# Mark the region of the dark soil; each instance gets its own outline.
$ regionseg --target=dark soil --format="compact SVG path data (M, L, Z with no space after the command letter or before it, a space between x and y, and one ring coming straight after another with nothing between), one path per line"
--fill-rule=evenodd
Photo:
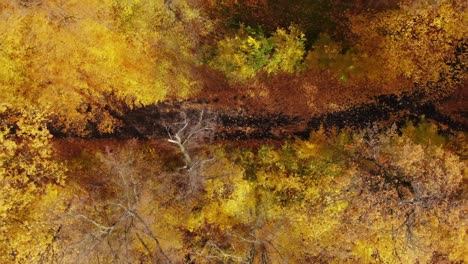
M467 131L467 125L440 111L434 103L425 101L422 94L415 93L398 96L394 95L383 95L374 98L372 103L361 104L345 110L322 114L308 116L304 115L300 116L286 115L282 113L253 112L243 108L227 109L216 108L216 103L209 100L197 100L165 102L142 108L127 111L121 118L123 126L119 128L112 135L100 135L96 132L90 137L97 138L105 138L128 139L132 138L147 139L159 139L167 137L167 127L181 121L181 113L185 113L189 118L196 119L201 109L205 109L205 117L211 119L215 129L214 138L220 140L281 140L295 137L308 138L311 131L317 130L321 127L326 131L348 128L354 130L362 129L375 124L382 128L389 127L395 123L399 128L409 121L417 123L424 116L427 120L435 122L442 131L449 133L457 131Z

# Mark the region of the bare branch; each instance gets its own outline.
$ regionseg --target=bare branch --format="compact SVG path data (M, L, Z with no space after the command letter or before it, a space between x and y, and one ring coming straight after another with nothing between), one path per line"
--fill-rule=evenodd
M179 150L184 156L185 168L187 171L191 171L193 168L198 166L200 164L198 162L194 162L186 146L195 136L199 135L203 132L212 130L209 123L213 120L205 119L205 110L201 110L198 116L196 123L192 123L192 119L188 118L185 112L181 113L183 120L181 123L172 123L175 125L182 124L182 127L178 129L176 133L171 133L169 128L166 127L169 137L167 141L177 146Z

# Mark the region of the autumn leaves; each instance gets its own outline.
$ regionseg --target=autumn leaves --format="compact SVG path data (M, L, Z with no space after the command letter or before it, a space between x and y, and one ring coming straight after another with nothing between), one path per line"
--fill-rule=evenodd
M296 75L300 78L324 75L338 80L349 89L351 94L365 85L396 93L414 89L410 83L417 83L431 93L444 96L463 79L463 42L466 37L463 4L458 1L443 1L439 3L416 6L401 4L398 9L385 10L375 14L364 12L354 14L347 12L347 8L337 4L323 4L323 10L311 4L292 3L291 10L302 10L330 23L322 32L308 36L304 32L317 31L317 25L294 20L289 24L272 29L272 22L263 28L261 24L244 25L242 20L229 27L220 22L219 14L215 12L207 18L214 3L199 3L200 10L183 1L89 1L84 4L56 1L25 5L12 1L4 2L0 15L1 41L0 58L0 83L2 107L17 109L27 105L42 110L58 131L83 136L90 132L88 128L94 125L101 134L110 134L120 125L119 116L125 109L149 105L170 98L184 99L196 96L207 80L200 79L193 70L203 65L214 71L221 71L230 82L252 82L246 86L259 91L244 91L248 95L263 93L270 88L260 82L274 74ZM246 6L261 7L264 12L277 12L282 4L265 1L245 1ZM331 20L340 16L344 20L331 27ZM321 84L311 80L303 87L315 87ZM332 27L348 34L333 34ZM229 1L221 6L239 5Z
M217 73L224 82L250 88L234 98L262 95L266 99L274 89L265 80L287 78L279 96L291 96L291 86L297 79L299 99L317 103L319 92L340 84L349 89L349 102L365 91L361 83L393 94L423 88L432 101L434 94L445 96L464 79L466 30L465 7L461 1L444 0L415 6L403 3L390 9L356 14L332 1L316 1L324 4L324 10L303 1L207 1L196 8L186 1L112 0L60 1L56 0L31 2L7 0L0 4L0 191L0 263L76 263L77 259L85 263L318 263L399 263L430 262L433 254L455 261L467 261L464 189L466 184L465 139L463 133L447 138L439 135L436 127L424 121L418 126L408 125L402 129L329 132L313 132L308 140L293 139L279 143L243 148L237 143L225 142L189 149L190 140L211 128L203 113L195 117L182 115L181 122L167 128L169 146L153 141L124 143L109 141L105 151L98 141L53 141L47 125L66 135L87 136L93 127L101 134L112 135L126 110L153 104L163 100L193 98L204 86L204 80L193 71L198 67ZM290 8L306 21L292 20L280 26L266 19L240 19L233 25L222 24L218 12L207 18L211 7L244 5L264 14L290 3ZM68 148L77 143L79 151L66 157L59 156L58 148ZM325 29L319 32L307 12L312 12ZM330 103L329 112L346 107ZM339 24L328 21L336 17L344 18Z
M177 11L177 15L171 10L167 9L163 1L89 1L85 4L59 1L48 1L38 5L24 6L12 1L7 1L1 12L2 39L0 57L2 62L1 83L2 104L14 109L21 108L25 105L43 109L49 119L54 119L59 130L84 136L87 132L86 125L94 122L101 133L111 133L118 124L115 114L122 111L120 104L130 108L158 102L170 95L185 98L196 90L196 82L190 70L196 64L193 49L197 41L193 31L189 32L188 27L199 27L203 32L202 23L197 12L181 1L171 8Z

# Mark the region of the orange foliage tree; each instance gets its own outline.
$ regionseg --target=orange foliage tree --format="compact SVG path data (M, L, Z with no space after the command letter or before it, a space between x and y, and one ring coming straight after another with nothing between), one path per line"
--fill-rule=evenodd
M402 1L398 9L392 9L375 14L365 13L350 17L352 31L359 37L358 48L363 52L363 56L369 58L363 60L367 74L374 79L393 80L401 76L421 85L439 83L434 87L442 87L441 91L431 91L444 93L451 89L466 75L463 63L466 58L466 52L463 48L466 42L468 22L466 18L466 6L464 1L454 0L430 1L423 0L419 1Z

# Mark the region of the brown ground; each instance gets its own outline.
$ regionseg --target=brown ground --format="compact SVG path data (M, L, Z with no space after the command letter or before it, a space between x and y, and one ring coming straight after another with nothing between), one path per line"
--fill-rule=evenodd
M468 104L467 100L468 96L468 81L465 81L464 85L462 85L457 89L448 97L436 103L438 109L441 113L445 114L467 126L468 126Z
M229 83L222 74L209 69L203 68L198 71L200 81L205 79L201 93L196 95L196 99L206 99L211 109L218 109L238 111L254 114L281 114L291 116L307 117L316 116L337 111L341 111L360 104L373 102L375 96L395 93L393 89L381 84L370 84L364 80L344 83L337 80L330 72L311 70L296 74L281 74L269 76L260 76L256 82L236 83ZM398 89L397 94L411 90L407 89ZM404 87L410 87L409 83L400 83Z
M180 122L180 112L191 113L195 118L200 109L208 109L216 118L216 134L214 138L222 140L281 140L297 136L307 138L310 132L322 126L326 129L339 129L343 128L358 129L364 128L377 122L382 128L393 124L402 125L408 120L417 121L424 115L426 119L434 121L444 130L466 131L468 126L465 103L467 91L463 85L444 99L436 101L425 93L416 93L414 86L400 81L387 85L364 80L356 81L340 82L330 73L325 71L309 70L295 74L282 74L257 77L255 81L240 83L228 82L222 73L202 67L198 71L197 79L202 81L200 92L188 100L175 99L138 109L131 109L120 116L123 125L112 134L102 135L97 131L93 131L88 138L98 138L102 137L117 138L163 139L167 137L165 125ZM71 135L60 135L66 137Z

